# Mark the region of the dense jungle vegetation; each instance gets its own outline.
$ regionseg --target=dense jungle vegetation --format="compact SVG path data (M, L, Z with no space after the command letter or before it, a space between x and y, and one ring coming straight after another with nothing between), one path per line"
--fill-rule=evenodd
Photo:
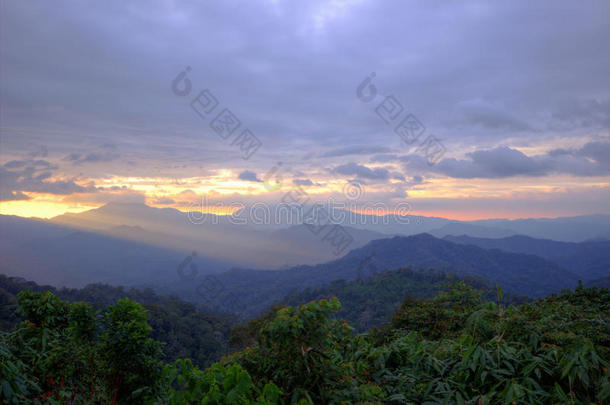
M39 285L34 282L0 275L0 331L11 331L15 325L25 319L19 308L17 295L21 291L50 292L64 301L73 302L83 301L91 305L100 315L106 307L117 303L121 298L129 298L141 304L147 312L147 321L153 329L150 337L163 343L163 361L170 362L182 358L190 358L198 367L207 367L228 353L227 341L229 337L233 318L225 314L213 313L177 297L159 295L150 289L129 289L99 284L92 284L80 289L56 288L49 286Z
M50 291L40 292L25 290L18 293L18 305L24 319L0 338L0 369L2 403L138 403L201 404L246 403L270 404L309 403L452 403L497 404L530 403L607 403L610 397L610 374L608 367L610 352L610 292L606 289L579 288L532 302L507 306L501 303L502 295L498 287L498 302L485 301L482 292L462 282L430 299L407 298L394 313L389 324L363 334L356 334L348 323L332 316L342 308L338 299L314 301L304 305L282 307L258 320L258 329L251 344L204 369L197 367L190 358L167 362L163 354L164 345L152 338L151 313L128 297L99 310L83 302L66 303Z

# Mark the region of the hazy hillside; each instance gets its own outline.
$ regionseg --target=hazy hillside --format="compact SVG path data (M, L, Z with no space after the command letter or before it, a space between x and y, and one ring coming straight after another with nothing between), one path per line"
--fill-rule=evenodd
M175 283L169 287L194 300L211 301L209 305L215 305L248 315L258 314L274 302L281 299L291 291L318 286L339 279L351 280L368 277L377 272L407 267L415 269L433 269L468 277L483 278L492 284L500 284L506 292L535 297L541 296L575 286L578 280L577 276L549 261L536 256L485 249L474 246L462 245L439 239L427 234L374 240L363 247L352 251L340 259L314 266L299 266L279 271L235 269L217 275L214 280L199 279L194 282ZM206 285L215 285L214 290L206 293ZM197 290L198 282L202 288Z
M583 284L587 287L601 287L610 289L610 276L606 276L606 277L599 278L587 281L587 282Z
M535 255L545 258L573 272L584 280L592 279L610 275L610 241L590 241L577 243L563 242L541 239L537 239L521 235L504 238L494 239L479 238L463 235L461 236L446 236L444 239L452 242L478 246L485 249L499 249L509 252L521 253Z
M66 214L53 218L52 222L91 231L100 232L122 238L181 251L196 251L201 255L242 267L280 268L302 264L314 264L336 259L332 246L322 241L322 236L313 233L293 218L284 226L281 221L276 224L272 215L264 221L247 216L247 212L238 214L234 218L224 215L203 214L196 212L189 214L173 209L162 209L150 207L144 204L111 203L96 209L76 214ZM386 233L350 228L344 227L354 239L349 249L357 248L374 239L387 236ZM278 219L283 219L286 223L286 217L278 214Z
M575 244L510 237L499 239L469 239L467 244L480 246L465 246L465 238L440 240L428 235L388 238L374 231L345 227L355 240L349 248L355 250L336 260L331 246L303 225L273 230L254 229L226 222L227 217L217 217L219 223L192 224L182 212L171 209L158 209L139 204L109 204L96 210L63 216L50 221L0 215L2 271L55 285L81 286L95 281L126 285L150 285L168 291L176 291L193 300L201 300L201 292L195 291L205 274L224 272L219 278L225 285L226 292L234 292L248 303L260 301L254 305L258 311L290 291L342 279L350 280L371 272L410 266L416 269L431 268L466 276L478 277L503 285L506 291L532 296L539 296L575 285L576 280L607 276L608 242L590 242ZM176 269L192 251L198 252L192 263L197 269L199 280L180 280ZM444 230L467 228L473 231L489 229L493 232L504 232L481 225L449 223ZM74 221L82 221L78 230L73 229ZM504 252L493 252L487 249L500 249ZM279 267L288 271L270 271ZM269 268L259 264L274 263Z
M488 227L496 227L512 231L514 234L525 235L536 238L547 239L570 242L579 242L599 237L606 238L610 238L610 215L583 215L583 216L548 218L535 218L510 220L504 219L494 219L471 221L472 224L481 225ZM455 235L463 234L462 232Z
M516 233L510 230L492 226L477 225L469 223L457 222L451 222L441 227L428 232L432 235L441 238L450 235L462 235L464 234L476 237L499 238L513 235Z
M77 230L45 221L7 216L0 216L1 241L0 246L0 271L13 276L18 276L57 286L83 286L90 283L103 282L118 285L162 285L178 277L176 272L177 266L186 258L187 252L163 248L141 242L120 238L106 234ZM228 265L219 261L198 256L200 272L216 272L228 269ZM130 229L131 232L141 232L136 229Z

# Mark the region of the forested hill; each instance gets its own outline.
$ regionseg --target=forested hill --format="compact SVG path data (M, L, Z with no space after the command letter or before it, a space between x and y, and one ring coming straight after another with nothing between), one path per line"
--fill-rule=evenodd
M492 285L499 284L506 291L534 297L547 295L565 288L576 287L578 279L575 275L553 263L537 256L485 249L474 246L457 244L436 238L428 234L421 234L409 237L399 237L373 241L362 248L350 252L344 259L357 262L370 257L377 269L394 269L407 265L416 269L427 268L450 272L460 276L478 277L489 281Z
M478 238L465 235L460 236L447 236L443 239L455 243L474 245L486 249L499 249L507 252L520 253L539 256L548 260L574 273L584 281L602 277L610 276L610 240L594 240L576 243L572 242L563 242L546 239L538 239L522 235L518 235L502 238Z
M237 311L252 316L258 315L275 302L282 299L287 294L310 287L316 287L341 279L348 281L360 278L367 279L372 273L407 267L417 270L424 269L433 269L454 274L460 277L473 277L487 280L492 285L499 284L506 292L533 297L543 296L577 286L578 277L554 263L536 256L502 251L495 249L489 250L474 246L458 244L436 238L425 233L413 236L373 240L361 248L353 250L340 259L314 266L299 266L279 271L237 269L217 275L216 280L221 287L210 304L223 308L223 302L232 301L227 297L235 297ZM184 282L183 288L184 294L189 294L194 300L199 299L191 282Z
M359 279L350 281L338 280L316 288L310 288L288 295L282 300L282 304L289 305L301 305L315 300L337 298L342 302L341 310L336 314L340 318L345 319L359 332L367 331L389 321L394 312L406 298L423 299L435 297L440 291L446 291L450 284L461 281L483 292L483 299L497 302L497 291L495 286L491 286L484 280L475 278L461 277L433 270L423 271L417 271L407 268L389 270L373 274L369 279ZM507 293L503 297L503 304L512 304L526 302L527 298Z
M162 296L149 289L140 290L99 284L93 284L80 289L56 289L50 286L40 286L33 282L0 274L0 330L11 330L22 318L17 311L17 293L26 290L40 292L49 291L66 301L71 302L85 301L100 313L107 307L116 304L120 299L129 298L142 304L148 312L148 321L154 330L152 337L165 344L163 350L167 361L188 357L203 368L227 354L226 342L229 338L232 321L229 317L203 310L192 303L186 302L174 296Z
M342 308L339 299L321 300L302 305L278 308L259 322L255 336L247 347L202 370L186 357L169 364L163 360L163 345L151 338L152 329L147 322L147 310L128 298L108 307L100 317L88 304L63 302L50 292L21 291L17 297L26 319L8 333L0 331L0 403L98 403L123 405L160 403L175 405L203 403L218 404L305 405L335 403L410 404L607 404L610 397L610 294L607 289L586 289L581 286L531 303L507 306L482 300L482 293L459 281L432 299L424 300L406 299L394 313L388 326L366 334L354 334L348 323L332 316Z

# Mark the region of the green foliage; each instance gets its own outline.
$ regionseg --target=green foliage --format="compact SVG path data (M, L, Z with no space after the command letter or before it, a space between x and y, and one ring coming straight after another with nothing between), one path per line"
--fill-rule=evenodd
M508 309L504 319L505 324L503 327L507 338L523 341L532 334L540 337L543 344L555 346L566 346L580 341L584 338L593 342L599 351L610 358L610 290L603 288L585 288L580 286L572 291L565 291L560 295L553 295L535 302Z
M30 377L30 371L26 365L10 351L8 344L11 338L8 334L1 332L0 337L0 398L3 398L2 403L17 404L23 402L23 398L30 397L34 393L40 392L40 388L36 384Z
M281 391L272 383L268 383L260 390L254 385L250 376L242 367L236 364L227 366L223 366L217 363L213 365L204 372L193 366L191 360L177 360L173 365L167 365L164 370L163 375L168 386L167 397L169 404L253 404L268 405L280 403Z
M0 342L0 355L2 359L2 401L8 403L140 403L158 393L162 366L160 344L149 337L151 329L146 320L146 312L142 306L128 299L122 300L116 305L109 307L103 324L97 322L97 314L90 305L81 302L71 304L62 301L50 292L39 293L30 291L21 291L18 296L19 305L26 319L10 333L3 333Z
M335 298L330 300L323 300L296 307L285 307L278 311L274 320L266 324L262 329L256 347L241 352L226 360L227 364L239 363L256 379L262 381L271 381L279 386L291 403L304 399L318 403L331 400L330 388L335 380L342 379L344 372L337 358L351 341L352 329L344 322L332 319L330 315L340 309L339 301Z
M0 403L69 403L266 404L362 403L379 404L604 404L610 402L609 340L610 336L610 292L606 289L578 288L529 303L503 306L501 289L495 289L496 301L488 301L482 292L463 282L458 282L429 300L407 298L393 315L390 324L366 334L357 334L335 315L342 310L338 299L321 300L302 305L279 308L241 328L235 328L236 343L247 347L202 371L188 358L163 366L160 343L151 338L152 329L147 320L150 315L141 305L123 298L100 313L87 304L63 302L52 293L24 291L19 294L19 304L25 319L12 332L0 334Z
M226 364L242 364L257 385L273 382L283 391L286 402L292 403L304 398L314 403L389 403L504 404L607 403L610 398L609 362L606 349L610 301L607 290L579 288L529 304L505 307L497 303L483 301L482 293L459 281L449 290L430 300L407 299L393 317L391 325L368 334L350 336L348 326L337 329L338 321L332 319L332 313L340 308L338 302L314 302L297 308L291 307L280 310L274 320L263 326L257 344L225 360ZM499 287L496 291L498 302L503 298Z
M277 311L283 307L284 305L280 303L276 303L268 312L261 316L253 319L244 325L235 325L231 330L231 335L227 345L234 351L239 351L254 345L258 338L261 330L263 326L274 319Z
M428 300L416 300L409 297L404 301L399 309L394 314L391 320L391 328L413 330L419 331L426 338L436 339L445 336L451 336L460 331L466 323L466 321L476 309L480 308L482 304L482 292L471 287L462 282L456 282L449 291L441 291L435 298Z
M341 310L336 313L337 317L348 320L353 325L357 331L365 331L386 321L397 308L405 297L410 294L423 298L433 297L446 281L446 274L438 272L423 272L406 269L400 269L395 271L387 271L376 274L366 280L356 280L352 281L336 280L326 285L315 288L308 288L285 297L282 301L289 305L299 305L316 300L337 297L342 303Z
M479 279L460 277L432 270L422 271L416 271L405 267L395 270L376 273L366 280L359 279L351 281L337 280L326 285L315 288L309 288L289 295L281 301L288 305L298 305L320 299L328 299L335 296L342 302L341 310L335 316L346 320L359 332L368 331L385 323L400 306L407 296L416 299L428 299L434 297L441 291L446 291L451 283L461 281L465 284L473 287L482 292L482 298L495 301L497 297L496 288L490 288L487 283ZM508 293L501 301L505 303L521 303L526 299Z
M62 300L72 302L84 301L98 311L104 311L108 306L116 304L121 298L129 298L143 305L148 312L148 322L153 329L151 337L164 343L164 361L171 362L183 358L190 358L197 366L204 367L216 362L227 353L226 337L228 337L232 321L228 317L204 311L192 304L181 300L173 296L159 296L149 289L127 289L94 283L81 289L56 289L50 286L40 286L35 283L0 275L0 330L10 331L24 318L17 310L17 294L21 291L50 292Z
M369 365L375 382L383 387L387 398L402 398L412 403L563 403L564 399L557 391L557 387L576 403L604 402L603 390L608 388L608 373L604 370L607 366L591 345L573 346L560 350L556 348L550 350L536 344L530 345L496 339L478 344L472 336L464 335L456 339L425 340L415 332L400 334L387 344L371 349L368 354Z
M158 382L160 377L162 365L160 359L162 355L161 344L148 336L153 330L146 321L147 315L145 309L139 304L129 299L120 299L117 305L110 306L105 316L105 330L100 337L100 344L103 362L113 398L120 403L132 403L143 396L150 396L157 395L159 389Z
M24 403L33 401L46 402L83 402L87 399L94 400L99 397L98 380L93 364L95 351L92 341L94 331L86 330L91 327L92 309L85 304L70 304L63 302L49 292L41 293L23 291L18 294L19 305L26 318L12 333L4 334L2 338L2 351L12 369L20 371L8 379L8 384L20 389L12 389L12 395L9 402L16 403Z

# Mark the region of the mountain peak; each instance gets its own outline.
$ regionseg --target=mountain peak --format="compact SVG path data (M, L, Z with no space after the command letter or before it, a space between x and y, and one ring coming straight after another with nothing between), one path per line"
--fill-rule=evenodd
M102 210L102 211L106 210L123 209L131 209L135 208L142 209L147 209L154 208L149 206L144 203L138 202L125 202L111 201L97 208L97 210Z

